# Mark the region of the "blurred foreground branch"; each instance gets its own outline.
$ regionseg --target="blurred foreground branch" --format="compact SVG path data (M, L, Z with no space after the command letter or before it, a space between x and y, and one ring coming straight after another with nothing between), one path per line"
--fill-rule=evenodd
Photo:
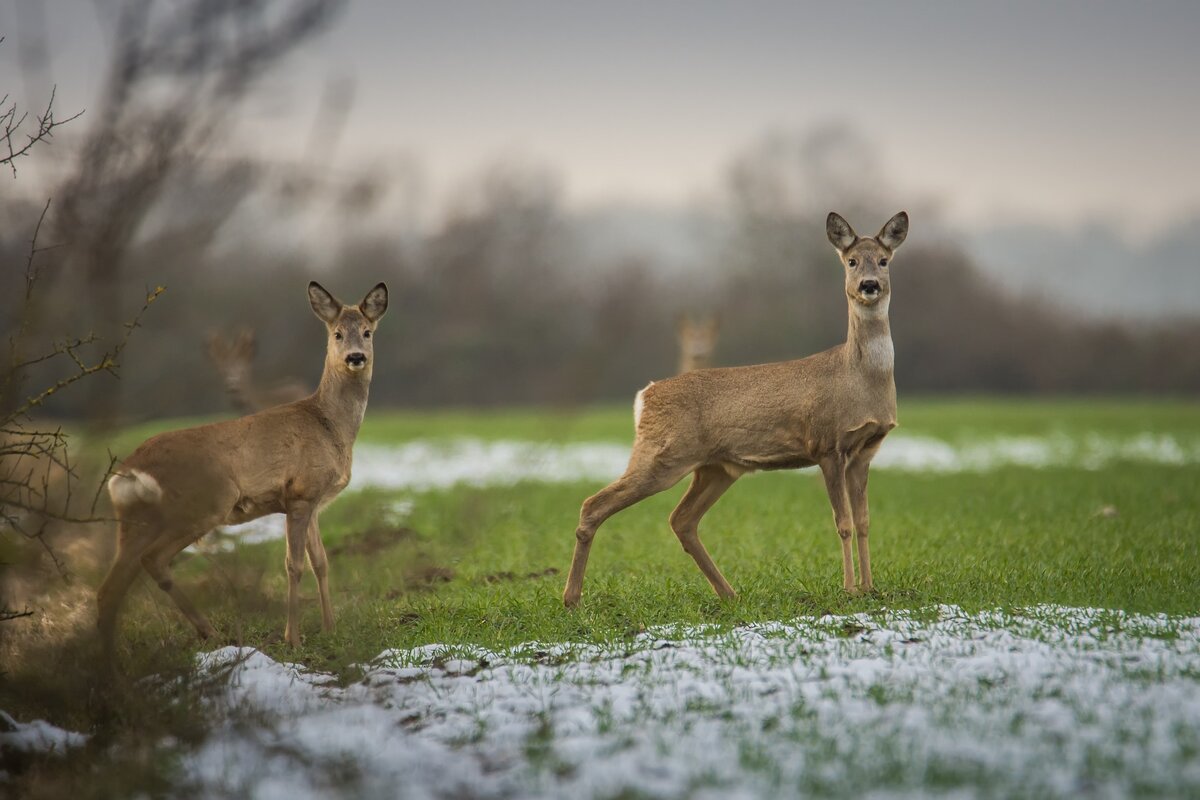
M7 93L0 98L0 167L8 166L15 179L17 173L16 162L19 158L28 156L35 146L49 141L56 129L80 117L83 110L65 119L56 119L54 115L56 87L52 89L44 110L33 118L32 133L26 125L30 121L30 112L20 110L17 102L11 102ZM4 43L4 38L0 36L0 44Z
M93 331L110 336L123 318L120 282L129 250L148 216L160 202L167 182L183 167L194 161L229 129L234 112L258 79L298 46L324 28L345 0L183 0L179 2L124 0L117 15L113 55L95 119L83 142L77 169L59 191L63 201L55 229L71 241L71 262L89 287ZM118 392L94 394L89 404L93 422L111 423L117 415Z
M79 524L100 521L96 511L100 495L98 488L86 510L80 510L73 497L80 478L69 445L69 436L60 426L40 426L32 417L50 397L102 372L117 376L121 357L143 315L164 290L161 286L147 291L141 310L124 325L123 335L109 347L95 351L99 338L92 334L50 341L27 354L29 325L36 302L40 270L38 254L50 249L38 247L38 239L50 202L46 202L31 239L24 277L24 296L16 326L9 336L9 356L0 376L0 398L25 397L0 408L0 534L11 531L39 544L62 577L70 577L65 565L45 538L51 522ZM59 376L29 394L24 393L28 370L35 366L52 370ZM28 616L33 612L0 606L0 623ZM100 479L101 487L112 469L112 458Z

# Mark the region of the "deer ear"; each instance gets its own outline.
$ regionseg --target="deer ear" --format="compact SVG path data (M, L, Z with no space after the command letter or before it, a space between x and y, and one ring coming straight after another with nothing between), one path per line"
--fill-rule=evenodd
M831 243L839 253L843 253L858 240L858 236L846 220L835 212L830 212L827 218L827 235Z
M243 351L253 358L257 351L257 344L256 333L253 328L247 327L243 329L242 338Z
M210 331L206 338L209 355L215 358L219 358L224 355L226 349L224 340L220 333L216 331Z
M317 282L311 281L308 286L308 293L310 304L317 317L328 324L333 324L338 318L343 305Z
M902 211L891 218L883 227L875 239L888 249L894 251L906 238L909 226L909 219L906 212Z
M377 322L385 313L388 306L388 291L386 285L381 282L368 292L359 306L362 313L370 322Z

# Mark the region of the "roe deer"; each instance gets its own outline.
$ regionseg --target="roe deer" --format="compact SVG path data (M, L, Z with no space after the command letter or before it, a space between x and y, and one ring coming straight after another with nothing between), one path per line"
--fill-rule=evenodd
M719 330L719 321L715 315L694 318L689 314L680 315L677 328L680 356L677 373L680 374L694 370L710 368Z
M212 626L172 581L169 563L179 551L218 525L240 523L272 513L286 513L286 569L288 577L287 643L299 646L299 587L306 551L318 584L324 630L332 629L333 617L327 573L328 561L318 528L318 513L344 489L351 477L352 447L366 409L373 367L373 333L388 305L388 293L383 282L374 287L358 306L344 306L315 281L308 285L309 304L327 328L327 349L322 377L317 391L305 399L232 420L161 434L146 441L124 460L107 485L119 526L118 554L98 593L99 629L110 659L119 607L139 569L143 566L204 638L216 635Z
M244 327L233 333L227 340L220 332L211 332L208 338L208 355L221 378L234 409L244 414L252 413L273 406L295 401L308 396L308 390L298 382L290 379L273 385L260 386L254 381L253 362L256 352L255 332L252 328Z
M700 370L652 383L637 393L634 404L635 439L626 473L582 504L572 564L562 599L568 607L579 604L588 555L597 528L613 514L674 485L690 471L692 483L670 517L670 527L722 599L736 595L703 546L698 534L698 522L740 475L759 470L792 469L818 465L822 471L842 545L844 589L852 592L856 586L850 538L856 532L862 591L872 589L868 542L869 527L867 484L869 464L887 433L896 425L896 398L893 374L893 348L888 319L890 292L889 261L908 233L908 215L902 211L887 222L876 237L860 238L839 214L829 213L826 232L844 264L844 291L850 311L847 343L799 360L751 366Z

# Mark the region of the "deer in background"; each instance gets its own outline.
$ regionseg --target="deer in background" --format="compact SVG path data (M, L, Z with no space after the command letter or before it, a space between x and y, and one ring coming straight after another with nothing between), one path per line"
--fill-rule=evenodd
M715 350L720 324L715 314L693 318L690 314L682 314L679 318L677 328L680 357L677 373L681 374L692 370L709 368L712 364L712 357Z
M897 424L892 342L888 318L891 258L910 228L907 213L901 212L890 219L875 237L859 237L841 215L829 213L826 232L844 267L844 293L849 311L848 341L826 351L794 361L691 372L650 384L636 394L634 405L635 439L626 473L582 504L573 559L562 599L568 607L579 604L590 547L598 527L615 513L670 487L691 472L692 482L670 517L670 526L720 598L736 596L699 539L699 520L741 475L760 470L794 469L817 465L822 471L842 548L844 589L871 591L867 486L869 465L885 436ZM851 539L856 541L861 580L856 584Z
M306 552L318 584L324 630L331 630L334 624L328 579L328 559L320 537L317 514L347 486L351 476L352 448L365 413L373 367L372 335L389 302L385 284L376 285L357 306L344 306L315 281L307 286L311 308L327 327L327 349L322 377L317 392L304 399L233 420L165 433L147 440L124 460L108 483L119 532L117 556L98 593L98 625L110 662L118 611L123 598L141 567L145 569L204 638L215 636L214 628L173 582L169 566L176 554L217 525L242 523L274 512L286 514L286 567L288 583L286 642L298 647L299 588Z
M252 413L273 406L291 402L308 396L308 390L297 381L289 379L272 385L261 387L254 382L253 363L256 352L256 337L253 328L243 327L226 338L219 332L210 333L208 339L208 355L222 379L229 397L235 409L244 414Z

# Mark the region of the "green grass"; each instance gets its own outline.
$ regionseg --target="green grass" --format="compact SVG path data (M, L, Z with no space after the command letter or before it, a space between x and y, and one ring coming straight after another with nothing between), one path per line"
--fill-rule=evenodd
M1200 611L1200 580L1197 576L1200 468L1118 463L1100 470L1008 468L981 474L910 474L876 470L871 483L873 565L878 592L868 597L849 597L840 588L840 551L821 479L816 472L759 474L739 481L703 521L702 534L710 553L741 596L733 602L719 602L665 523L685 483L613 517L596 536L581 609L567 612L559 602L580 502L600 484L539 484L421 493L366 492L342 497L322 516L322 532L331 554L337 631L322 634L311 576L303 583L305 644L296 652L277 641L284 620L283 542L244 547L234 553L184 557L176 575L230 639L262 648L272 656L327 669L344 669L385 649L437 642L502 647L526 641L610 641L646 626L671 622L735 624L812 614L948 604L977 609L1047 603L1180 613ZM1005 435L1167 432L1190 438L1200 431L1200 409L1183 403L953 400L902 403L903 432L955 439ZM374 442L459 437L629 441L631 425L627 409L604 408L573 415L535 412L370 413L360 438ZM201 646L147 579L128 605L124 627L129 655L150 648L195 649ZM387 506L400 497L414 500L414 511L401 525L389 520ZM1115 519L1095 514L1106 504L1118 508Z
M700 529L708 549L740 597L719 602L666 525L684 483L610 519L595 540L581 609L567 611L560 602L580 502L602 483L538 484L421 493L372 491L345 495L325 511L320 522L330 558L337 630L323 634L312 575L302 583L302 647L295 651L280 642L285 615L284 543L277 541L214 554L181 554L174 577L229 642L257 647L273 657L354 678L358 665L387 649L438 643L503 648L526 642L615 642L653 625L708 623L721 627L811 615L955 604L969 611L1051 604L1182 614L1200 614L1200 499L1200 465L1165 466L1117 462L1099 470L1006 468L986 473L924 474L877 470L871 478L872 550L876 594L852 597L841 590L840 548L821 479L815 471L755 475L739 481L706 517ZM30 795L100 796L127 790L165 791L171 770L153 744L168 735L186 743L205 736L205 711L187 677L193 654L215 646L198 640L167 598L143 575L127 600L121 630L121 659L131 678L157 673L184 683L132 683L115 696L95 680L90 598L105 565L78 561L61 609L52 591L42 641L30 638L0 670L0 706L20 719L45 718L72 729L98 732L88 755L63 772L52 758L22 768ZM1124 437L1146 432L1172 434L1190 445L1200 437L1200 406L1186 402L962 400L901 400L901 433L955 441L1031 435ZM513 411L369 412L359 440L383 444L419 439L476 438L627 442L633 437L630 409L622 405L571 412ZM182 425L178 420L138 426L104 441L88 436L90 445L126 453L153 432ZM36 547L0 539L0 562L38 564ZM398 521L390 508L400 499L413 502L411 514ZM1115 517L1095 513L1106 505L1118 509Z

